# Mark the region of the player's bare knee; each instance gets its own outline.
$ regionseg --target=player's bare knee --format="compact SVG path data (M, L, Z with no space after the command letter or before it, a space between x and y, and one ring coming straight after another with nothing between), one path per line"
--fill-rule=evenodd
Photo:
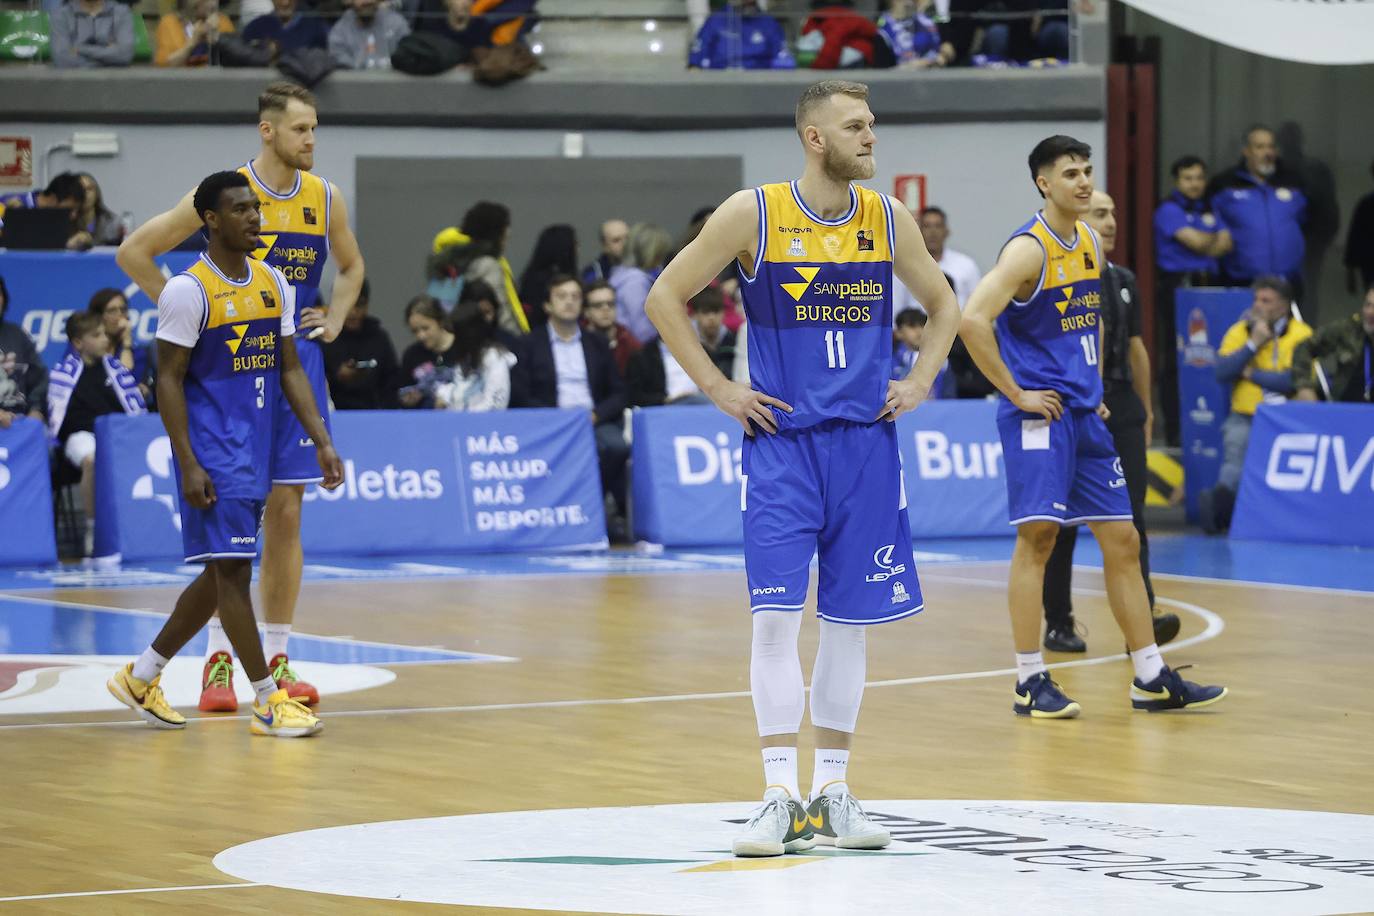
M267 499L264 524L276 530L282 525L298 528L300 519L304 492L304 487L300 485L276 485L271 490Z
M251 584L252 560L244 558L219 558L211 561L209 565L213 570L216 581L220 588L247 593Z
M1057 523L1045 521L1025 523L1019 526L1017 532L1018 541L1027 550L1042 564L1050 556L1061 527Z
M1132 561L1139 556L1140 545L1139 534L1131 522L1117 521L1100 524L1094 528L1093 534L1104 554L1104 559Z

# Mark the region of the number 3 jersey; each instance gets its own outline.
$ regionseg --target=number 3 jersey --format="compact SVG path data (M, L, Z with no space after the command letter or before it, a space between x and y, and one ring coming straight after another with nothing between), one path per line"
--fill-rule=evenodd
M248 276L241 280L230 279L204 254L188 269L170 279L159 298L157 338L192 350L184 382L191 448L223 498L264 499L269 489L276 401L279 389L279 353L282 337L294 335L295 292L279 271L261 262L247 258Z
M1066 408L1095 408L1102 402L1103 392L1099 364L1101 321L1101 266L1103 260L1095 233L1083 221L1076 221L1073 242L1064 242L1046 223L1040 212L1010 237L1029 236L1042 247L1045 258L1040 279L1033 293L1024 301L1014 299L995 322L1002 358L1019 386L1028 390L1053 390L1060 394Z
M849 211L835 220L824 220L809 210L794 182L765 185L755 190L759 213L758 249L751 277L741 267L742 295L749 324L748 353L752 387L792 405L793 413L773 410L780 429L804 429L834 418L864 423L874 422L885 404L892 357L893 224L890 198L877 192L851 185Z

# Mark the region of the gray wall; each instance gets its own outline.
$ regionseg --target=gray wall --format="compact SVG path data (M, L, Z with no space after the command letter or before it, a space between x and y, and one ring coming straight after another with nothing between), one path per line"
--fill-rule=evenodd
M1104 151L1104 126L1100 120L1053 120L994 123L884 124L879 114L876 176L869 186L891 193L895 175L924 172L929 178L929 201L948 209L952 231L950 245L971 254L985 270L1010 232L1041 204L1026 172L1025 157L1032 145L1051 133L1070 132ZM256 153L257 141L251 126L165 125L110 125L0 122L0 133L32 135L36 153L69 139L74 129L112 130L119 135L121 154L113 158L76 160L63 151L52 156L51 172L73 167L91 171L101 182L112 210L130 210L140 222L169 206L210 171L243 162ZM355 227L372 218L359 201L356 179L359 158L487 158L501 163L516 179L532 165L522 160L561 156L565 134L557 130L489 130L465 128L384 128L330 125L327 119L318 136L316 171L338 185L349 202ZM794 177L802 165L795 133L786 127L728 130L638 131L588 131L584 133L587 159L739 157L744 186ZM378 257L363 248L371 276L388 291L420 281L423 249L412 258ZM551 204L534 212L515 212L516 225L536 229L553 221ZM400 305L377 303L398 344L410 337L392 314ZM429 190L431 195L450 197L455 220L466 205L449 185ZM691 213L660 213L656 221L678 233ZM605 194L639 194L651 188L636 177ZM521 271L528 251L516 245L510 253L514 268ZM612 211L585 214L590 221L618 214ZM364 239L377 230L370 226L359 233Z
M1159 69L1159 186L1163 194L1171 187L1167 166L1180 155L1193 152L1204 157L1215 170L1238 162L1244 130L1259 121L1279 129L1283 157L1291 162L1300 151L1319 192L1316 210L1315 245L1309 245L1309 288L1312 276L1318 277L1309 305L1327 320L1354 308L1355 299L1346 292L1341 262L1348 219L1358 198L1371 190L1370 164L1374 156L1374 119L1369 116L1370 93L1374 86L1374 66L1322 66L1274 60L1223 46L1128 8L1123 21L1129 35L1160 37L1162 58ZM1321 207L1323 195L1331 200Z

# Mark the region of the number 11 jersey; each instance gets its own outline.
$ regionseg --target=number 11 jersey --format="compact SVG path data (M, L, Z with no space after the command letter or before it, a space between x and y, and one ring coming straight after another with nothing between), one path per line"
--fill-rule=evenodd
M849 210L837 219L825 220L814 213L802 198L796 182L765 185L755 189L759 221L758 249L751 274L741 266L741 291L749 324L748 353L752 387L792 405L794 413L773 410L780 429L805 429L834 418L871 424L884 407L892 355L893 222L890 197L851 184Z

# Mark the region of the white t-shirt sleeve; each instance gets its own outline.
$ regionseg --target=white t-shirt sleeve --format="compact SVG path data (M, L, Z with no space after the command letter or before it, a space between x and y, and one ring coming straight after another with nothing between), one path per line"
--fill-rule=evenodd
M270 267L274 276L282 296L281 333L286 337L294 336L296 329L296 288L288 282L279 269Z
M205 324L208 305L199 283L188 275L178 274L168 281L158 299L158 318L156 338L187 348L194 348Z

